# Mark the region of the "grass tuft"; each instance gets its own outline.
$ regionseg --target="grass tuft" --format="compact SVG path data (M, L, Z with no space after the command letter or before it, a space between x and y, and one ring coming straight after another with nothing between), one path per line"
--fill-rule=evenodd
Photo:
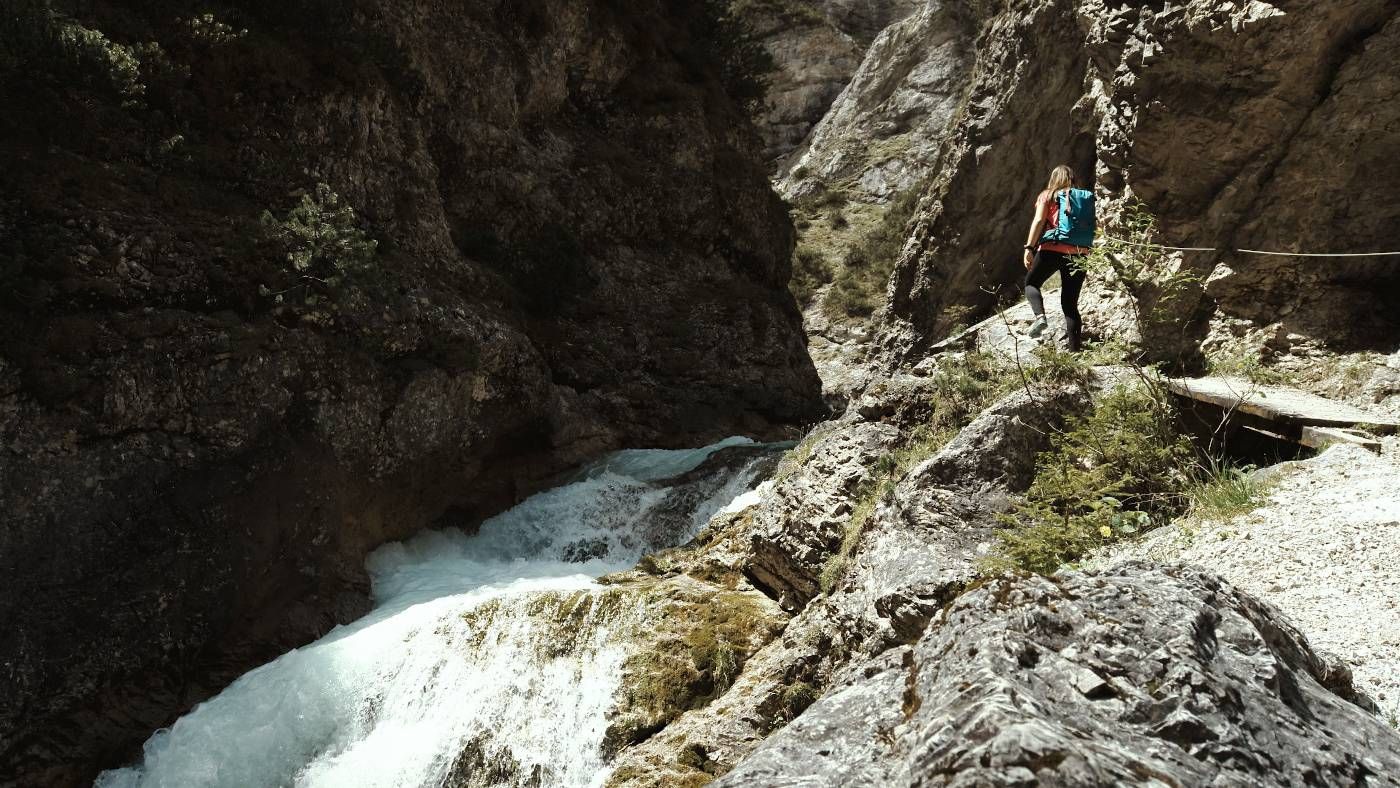
M867 233L847 249L824 304L827 314L834 319L870 316L883 302L886 288L895 263L904 245L907 227L916 209L923 189L916 187L908 190L892 201L882 217Z
M1213 461L1201 470L1200 477L1185 491L1190 504L1189 514L1200 519L1226 519L1256 509L1266 486L1252 475L1253 467L1239 467L1224 465Z

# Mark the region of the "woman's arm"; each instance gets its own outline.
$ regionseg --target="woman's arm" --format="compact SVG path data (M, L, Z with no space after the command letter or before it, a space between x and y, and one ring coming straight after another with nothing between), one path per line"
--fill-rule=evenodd
M1036 201L1033 220L1029 229L1026 246L1034 247L1041 237L1046 219L1046 213L1048 205L1048 200L1044 200L1038 197ZM1024 263L1027 270L1031 267L1033 260L1033 253L1031 249L1025 249Z

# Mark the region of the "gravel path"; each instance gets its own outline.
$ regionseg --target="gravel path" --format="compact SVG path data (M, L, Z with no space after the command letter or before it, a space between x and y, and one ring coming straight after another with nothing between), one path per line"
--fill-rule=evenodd
M1282 464L1263 471L1275 480L1258 509L1220 522L1184 521L1152 533L1140 541L1117 548L1093 563L1109 563L1135 557L1195 564L1209 569L1282 610L1307 636L1315 647L1338 655L1351 665L1358 686L1375 700L1392 725L1400 714L1400 460L1400 444L1391 438L1382 457L1351 446L1336 446L1309 460Z

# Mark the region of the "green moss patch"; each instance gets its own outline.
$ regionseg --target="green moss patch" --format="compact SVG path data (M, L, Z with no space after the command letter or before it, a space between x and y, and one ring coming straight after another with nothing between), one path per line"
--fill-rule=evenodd
M781 630L782 618L758 592L721 590L684 577L669 580L631 582L624 586L647 597L644 645L625 663L623 688L613 720L605 736L604 750L610 757L628 745L643 741L687 710L703 707L731 687L747 659Z

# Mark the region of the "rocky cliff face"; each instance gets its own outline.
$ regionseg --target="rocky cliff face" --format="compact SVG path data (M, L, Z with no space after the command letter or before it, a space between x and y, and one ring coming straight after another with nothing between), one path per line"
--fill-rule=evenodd
M818 386L785 285L793 231L757 165L754 135L723 87L727 42L707 39L699 11L673 3L406 3L259 3L196 18L173 6L107 2L58 9L28 0L3 19L0 88L9 111L0 122L0 281L0 428L3 432L1 569L7 578L0 653L8 677L0 698L0 774L32 784L70 784L129 754L128 748L235 674L365 609L365 551L433 523L470 526L570 464L615 445L697 444L725 432L770 433L819 415Z
M629 788L711 783L718 785L1093 785L1151 779L1167 784L1239 783L1400 785L1400 739L1354 683L1345 662L1315 650L1284 614L1206 571L1139 562L1091 572L1062 571L1049 577L986 574L984 561L1006 514L1037 478L1037 454L1110 388L1122 384L1122 371L1103 370L1089 387L1059 384L1018 387L981 410L942 444L919 437L954 406L940 379L966 362L946 353L913 375L898 375L871 387L842 417L823 425L784 459L770 485L751 508L720 518L691 546L656 558L668 583L714 582L716 594L762 590L790 617L745 638L739 675L716 697L703 699L618 754L610 784Z
M1194 2L1165 9L1099 2L1027 2L984 16L967 107L950 128L941 176L927 192L908 247L899 260L889 294L890 346L916 347L948 325L939 318L949 305L988 306L994 290L1016 281L1027 207L1051 166L1065 160L1086 174L1093 170L1109 218L1130 204L1156 218L1162 239L1173 245L1294 251L1356 252L1382 250L1389 240L1376 207L1395 203L1395 139L1388 132L1395 80L1375 65L1394 53L1398 21L1393 3L1361 1L1330 4ZM1178 307L1187 325L1185 345L1198 346L1210 331L1261 332L1277 346L1311 338L1353 348L1396 334L1391 303L1395 271L1379 259L1317 261L1226 253L1194 253L1180 262L1208 282L1190 307ZM1343 161L1334 172L1319 163Z
M799 199L819 187L843 189L851 198L880 204L926 180L935 167L945 131L963 103L973 61L976 27L963 5L952 3L928 2L883 31L866 52L863 61L848 86L781 173L780 190Z
M861 66L863 55L876 35L893 22L907 16L919 4L914 0L877 0L873 2L853 2L849 0L734 0L729 6L773 59L767 96L755 118L764 141L763 156L781 170L791 169L786 157L799 147Z

